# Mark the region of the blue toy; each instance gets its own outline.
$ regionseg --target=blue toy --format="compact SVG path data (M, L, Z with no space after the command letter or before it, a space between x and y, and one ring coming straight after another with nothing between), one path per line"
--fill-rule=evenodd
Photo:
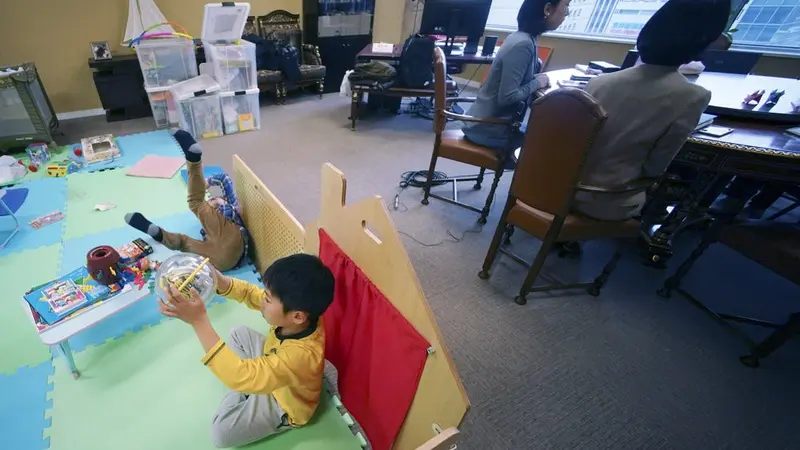
M49 161L51 156L48 147L46 143L32 143L27 146L26 151L29 161L28 169L34 172L38 170L39 166Z

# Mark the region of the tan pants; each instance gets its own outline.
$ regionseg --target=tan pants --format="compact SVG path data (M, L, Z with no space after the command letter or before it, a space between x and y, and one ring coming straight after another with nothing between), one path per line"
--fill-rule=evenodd
M211 264L221 272L233 268L241 258L244 250L244 244L243 237L238 225L221 215L215 208L205 201L206 183L201 162L187 162L188 180L188 189L187 202L190 210L195 214L206 233L206 240L197 240L183 234L168 232L162 228L163 236L162 243L169 249L198 254L209 258Z

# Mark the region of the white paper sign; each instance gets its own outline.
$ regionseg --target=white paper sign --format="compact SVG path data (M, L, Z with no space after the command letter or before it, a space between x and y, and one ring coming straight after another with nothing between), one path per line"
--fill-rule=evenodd
M372 46L372 51L375 53L393 53L394 47L394 45L390 43L373 43Z

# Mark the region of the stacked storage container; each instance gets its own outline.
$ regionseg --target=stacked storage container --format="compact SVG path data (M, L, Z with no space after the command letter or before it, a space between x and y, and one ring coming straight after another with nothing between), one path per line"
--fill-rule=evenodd
M222 136L223 130L220 97L220 85L210 76L205 74L173 85L170 89L171 96L176 105L179 128L187 131L196 139L201 139Z
M257 85L256 48L253 43L241 39L250 8L249 3L217 3L205 5L202 38L206 59L202 72L209 74L216 80L220 88L221 109L225 134L231 134L260 128L259 91Z
M145 83L145 90L148 95L157 127L162 128L177 126L178 118L175 101L171 96L170 88L175 84L197 76L198 71L193 41L181 38L158 38L142 40L135 44L137 54Z

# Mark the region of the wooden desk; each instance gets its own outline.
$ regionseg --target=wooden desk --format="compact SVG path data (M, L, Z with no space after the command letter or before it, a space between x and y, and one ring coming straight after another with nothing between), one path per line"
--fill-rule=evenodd
M790 125L763 121L739 116L727 117L720 116L715 120L715 124L734 129L732 133L720 138L716 138L698 133L691 135L672 163L693 166L698 172L698 176L686 188L681 190L675 207L663 223L649 223L643 225L642 236L648 245L647 257L650 263L663 268L672 255L672 239L682 229L688 217L696 216L698 203L722 179L736 175L753 179L800 184L800 139L784 132ZM712 91L712 104L718 107L717 113L725 113L725 105L733 105L743 99L742 91L746 92L754 86L770 91L778 87L787 87L787 93L773 109L787 115L786 107L800 88L797 80L712 73L705 73L693 80ZM569 79L574 69L547 72L552 85L546 92L558 89L557 81ZM749 83L737 88L735 80L745 80Z
M393 52L391 53L373 51L373 44L368 44L358 53L356 58L357 62L364 62L372 60L391 61L399 62L402 51L403 45L394 45ZM491 64L494 58L494 54L487 56L480 55L481 49L479 46L478 53L474 54L465 54L460 51L453 51L450 55L446 55L448 64L460 65L469 64Z

